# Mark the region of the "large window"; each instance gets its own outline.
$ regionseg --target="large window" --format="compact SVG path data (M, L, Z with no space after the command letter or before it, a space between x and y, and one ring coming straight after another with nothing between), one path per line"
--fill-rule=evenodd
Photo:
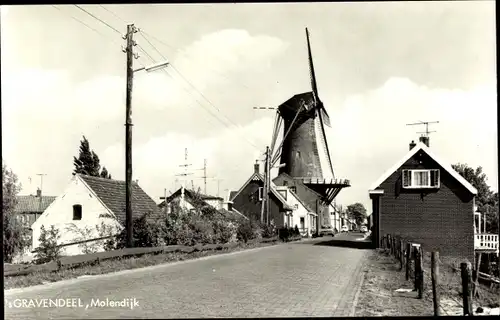
M439 169L432 169L430 170L403 170L403 175L402 182L403 188L413 189L420 188L440 188L440 173Z
M73 220L81 220L82 218L82 206L78 204L74 205L73 206Z

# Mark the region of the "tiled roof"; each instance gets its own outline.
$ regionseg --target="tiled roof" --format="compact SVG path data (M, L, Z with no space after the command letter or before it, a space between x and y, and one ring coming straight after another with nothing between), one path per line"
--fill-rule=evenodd
M19 213L24 213L28 212L37 213L43 213L48 206L55 200L56 196L42 196L40 197L32 195L25 196L16 196L17 204L14 209L14 212Z
M95 193L99 198L116 216L119 222L124 223L125 221L126 209L126 185L125 181L122 181L78 174L79 176ZM148 213L152 213L151 217L155 217L160 213L154 200L147 195L136 182L132 182L132 210L134 218L138 218Z

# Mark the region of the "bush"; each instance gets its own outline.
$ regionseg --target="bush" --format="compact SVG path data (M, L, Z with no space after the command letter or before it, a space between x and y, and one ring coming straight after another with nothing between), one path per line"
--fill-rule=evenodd
M260 233L260 228L258 227L258 223L253 220L249 220L243 219L240 223L237 229L237 239L246 243L250 240L254 239L259 237Z
M35 263L41 264L57 260L61 257L62 249L57 243L61 236L58 229L53 225L47 231L43 225L41 227L41 233L39 239L39 246L35 250Z
M296 224L294 230L294 235L296 236L300 236L300 232L298 227Z
M157 222L149 221L147 213L141 217L133 220L133 247L152 247L157 246L161 243L163 243L163 231L160 224ZM123 228L116 238L116 249L121 249L127 247L126 239L127 240L126 228ZM106 245L108 247L112 246L112 240L109 240Z
M237 228L234 223L220 219L215 219L212 224L214 233L214 243L219 244L223 244L231 242L236 238L236 234Z
M276 234L276 229L274 225L261 224L260 229L261 227L262 233L262 238L271 238L275 236Z

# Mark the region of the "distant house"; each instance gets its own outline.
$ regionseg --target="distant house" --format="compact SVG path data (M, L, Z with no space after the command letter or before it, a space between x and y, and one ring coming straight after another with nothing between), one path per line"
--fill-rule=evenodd
M300 198L302 202L316 214L316 221L314 222L314 226L317 232L320 226L331 226L331 221L330 206L323 203L321 195L307 186L298 179L294 179L289 175L285 173L282 173L272 180L277 186L286 186Z
M284 198L289 206L293 208L292 212L286 216L286 225L293 228L297 226L302 235L306 236L310 236L315 233L316 229L317 214L304 202L300 199L296 193L286 186L276 186L276 189L280 195Z
M253 219L257 221L261 221L261 214L262 202L264 195L264 177L259 172L259 165L257 162L254 166L254 172L236 193L230 192L234 196L230 199L233 203L233 207L250 219ZM279 228L285 226L289 220L288 216L292 214L293 209L276 189L276 186L273 182L270 188L271 193L269 197L270 201L270 212L269 221Z
M158 205L159 210L166 210L166 214L171 213L173 204L177 204L182 208L186 210L194 210L205 206L209 206L213 208L224 216L232 219L247 218L237 210L232 207L232 202L226 201L221 197L208 195L189 189L181 187ZM165 202L167 206L165 209Z
M372 185L369 191L373 209L371 220L373 227L373 240L378 247L382 236L389 234L404 236L422 245L426 251L439 250L442 255L447 255L461 257L474 261L474 203L477 190L459 174L447 163L438 157L430 150L428 137L421 137L420 142L416 144L412 141L409 152L397 162Z
M32 224L33 234L33 248L37 248L39 244L39 238L42 226L48 229L53 225L60 230L62 236L58 243L64 246L64 255L74 255L82 253L81 246L77 243L81 235L71 230L89 228L93 232L87 236L86 240L98 239L103 236L98 233L96 226L103 224L114 230L115 234L125 226L126 205L125 198L126 188L125 181L114 180L78 174L75 174L62 194L57 197L47 208L41 216ZM157 219L160 213L155 202L141 189L137 183L132 182L132 210L134 219L147 215L148 219Z
M49 205L55 200L56 196L42 196L40 188L38 189L36 195L21 195L16 197L17 203L14 209L15 214L16 213L19 220L26 228L30 228L33 223L38 219Z

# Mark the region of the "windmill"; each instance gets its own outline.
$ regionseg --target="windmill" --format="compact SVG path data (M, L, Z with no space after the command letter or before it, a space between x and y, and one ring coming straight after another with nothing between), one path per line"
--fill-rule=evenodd
M311 86L311 91L295 95L277 108L271 147L271 168L279 161L279 173L286 173L295 179L300 180L309 187L323 196L322 202L329 204L333 201L342 188L350 186L349 180L335 178L325 127L331 127L330 118L319 96L311 50L308 28L306 33ZM277 138L283 125L283 137L281 143L276 147Z

